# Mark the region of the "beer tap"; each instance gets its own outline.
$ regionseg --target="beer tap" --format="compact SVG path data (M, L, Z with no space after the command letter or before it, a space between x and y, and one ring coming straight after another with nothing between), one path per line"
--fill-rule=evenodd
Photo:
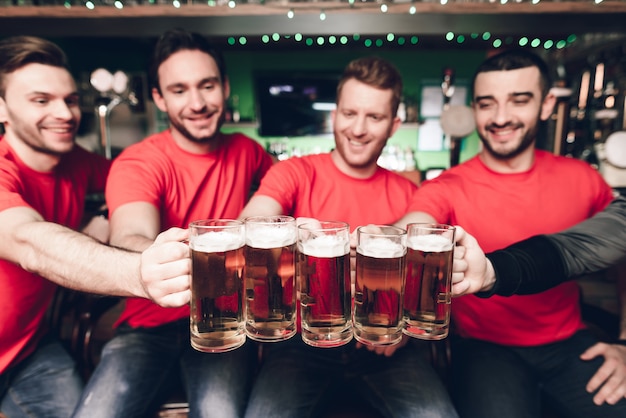
M112 159L112 149L109 126L109 118L110 114L115 107L122 103L127 103L131 106L136 106L138 102L135 92L128 88L129 78L123 71L118 71L112 74L107 70L102 67L93 71L90 78L90 83L100 94L96 101L96 113L98 117L99 133L100 137L99 146L99 151L108 159Z
M440 119L440 123L444 132L446 141L449 145L450 151L450 167L457 165L460 159L460 147L462 138L474 131L475 125L472 109L464 105L452 105L451 101L455 91L454 81L455 77L453 68L445 68L443 71L443 80L441 86L444 98L443 103L443 107Z

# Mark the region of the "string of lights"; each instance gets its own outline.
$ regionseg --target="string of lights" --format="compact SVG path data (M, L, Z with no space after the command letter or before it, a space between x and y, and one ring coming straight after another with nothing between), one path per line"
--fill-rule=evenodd
M179 9L188 5L205 5L209 7L227 7L231 9L244 5L259 5L271 8L284 10L288 18L294 18L297 13L316 11L320 13L320 19L324 20L323 15L330 11L361 9L379 9L382 14L392 11L392 7L402 5L406 12L410 14L417 13L420 5L443 6L454 4L467 4L471 5L488 4L496 5L519 4L567 4L575 6L586 4L598 5L602 3L626 4L626 0L483 0L346 0L333 1L323 0L316 1L282 0L9 0L9 4L5 1L3 5L44 7L58 5L62 5L66 8L79 7L83 6L90 10L100 7L113 7L120 10L130 6L150 7L155 5L168 6Z
M298 33L291 35L272 33L255 38L254 42L264 44L269 46L286 42L310 47L319 46L352 46L357 45L367 48L386 48L390 46L403 47L418 46L421 38L417 35L397 35L390 33L385 36L363 36L359 34L347 35L313 36L308 36ZM553 39L525 36L514 38L509 36L505 37L499 37L487 32L481 34L473 33L466 35L449 32L441 36L448 42L461 45L467 42L481 42L489 47L496 48L514 45L531 48L542 48L546 50L558 50L563 49L575 43L578 38L574 33L563 39ZM225 41L228 46L246 46L254 37L247 36L230 36Z

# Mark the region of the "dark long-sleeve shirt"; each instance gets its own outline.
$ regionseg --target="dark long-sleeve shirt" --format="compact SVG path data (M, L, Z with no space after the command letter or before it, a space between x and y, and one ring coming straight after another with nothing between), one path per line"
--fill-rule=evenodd
M538 235L486 255L491 262L496 274L496 283L490 292L480 292L478 296L487 297L495 294L505 296L516 294L529 294L541 292L580 275L596 272L616 264L626 257L626 197L619 196L606 209L593 217L562 232L548 235Z

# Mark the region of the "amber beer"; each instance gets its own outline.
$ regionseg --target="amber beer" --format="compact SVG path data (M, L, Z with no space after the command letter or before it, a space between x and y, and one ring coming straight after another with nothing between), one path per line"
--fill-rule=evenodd
M190 223L190 247L192 263L191 286L190 319L191 344L194 349L204 352L222 352L232 350L242 345L245 341L243 306L243 278L242 273L244 264L243 251L245 240L243 223L235 220L205 220Z
M354 312L353 320L355 337L358 341L368 345L389 345L397 343L401 340L403 327L402 314L402 302L406 269L406 230L390 226L377 226L378 232L367 232L369 227L358 227L357 232L357 243Z
M295 253L297 235L295 219L288 216L271 216L267 217L253 217L246 219L246 238L245 255L246 321L245 329L247 336L257 341L268 342L285 340L294 336L297 331L296 326Z
M408 249L407 260L407 273L404 300L403 314L405 323L404 333L410 336L430 340L438 340L447 337L450 319L451 293L451 282L454 242L454 227L448 225L428 224L409 224L408 229L407 245Z
M302 336L304 342L315 347L337 347L345 344L352 340L351 305L352 298L350 268L350 233L348 224L341 222L315 222L298 226L298 245L300 281L300 297Z

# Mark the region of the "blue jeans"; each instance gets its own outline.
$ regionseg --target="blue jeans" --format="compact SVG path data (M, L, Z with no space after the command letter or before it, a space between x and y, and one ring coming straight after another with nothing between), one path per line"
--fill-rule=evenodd
M590 332L583 329L567 340L552 344L536 347L507 347L481 341L466 339L454 339L452 346L452 392L454 401L462 418L537 418L542 416L542 402L561 417L574 418L599 418L626 417L626 400L622 399L616 406L607 405L597 406L592 401L593 395L587 392L585 388L588 381L604 361L603 356L587 362L579 359L579 355L598 341Z
M42 342L36 351L17 366L6 371L0 377L0 412L11 418L33 417L42 418L66 418L70 417L81 395L83 383L77 371L73 360L57 340L47 340Z
M411 342L389 357L380 356L363 348L357 349L354 342L339 348L326 349L311 347L302 342L301 337L297 336L289 341L264 345L263 362L252 391L245 417L254 418L264 417L299 418L316 417L343 400L352 392L363 404L375 409L385 417L431 417L452 418L457 416L444 386L438 375L429 363L427 354Z
M164 401L175 383L182 381L190 408L189 417L213 417L226 418L243 416L255 368L256 344L249 341L236 350L224 353L204 353L196 351L190 346L189 333L189 320L185 319L158 327L134 329L124 325L118 329L116 336L104 346L101 359L86 387L74 416L86 418L121 417L127 418L151 416Z

